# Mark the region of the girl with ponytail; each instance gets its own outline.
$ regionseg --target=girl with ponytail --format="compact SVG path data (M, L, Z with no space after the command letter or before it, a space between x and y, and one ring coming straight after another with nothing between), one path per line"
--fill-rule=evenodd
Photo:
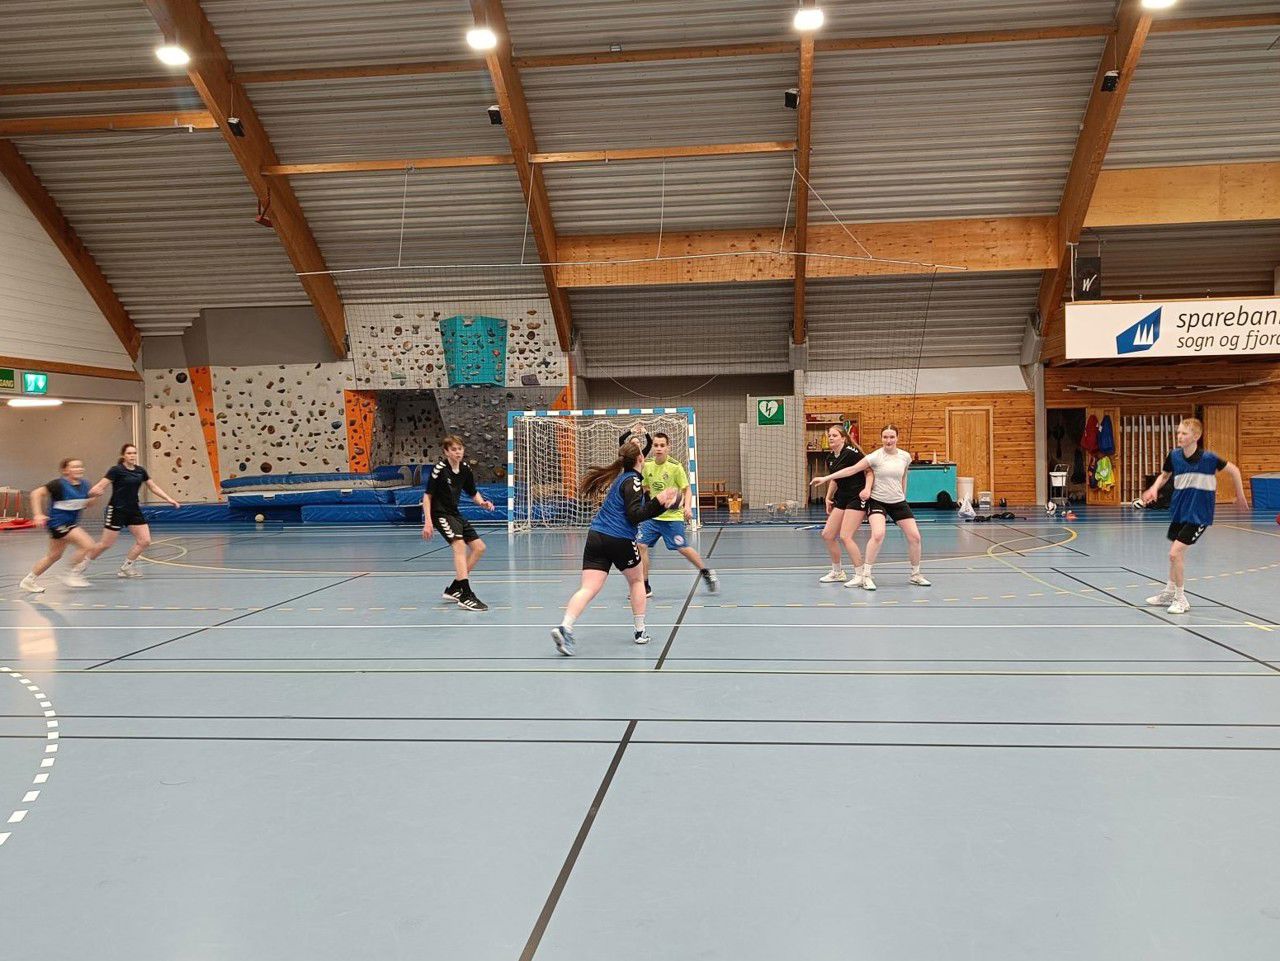
M591 467L579 483L579 496L593 500L604 498L589 531L583 556L581 585L569 601L562 621L551 633L557 649L562 655L571 656L575 653L574 623L603 587L611 568L616 567L628 581L634 624L634 643L645 644L651 640L645 628L646 595L641 570L641 559L636 543L639 524L660 514L674 505L681 492L674 488L665 489L656 499L648 496L643 487L642 473L644 454L639 442L628 438L619 449L617 459L608 465Z

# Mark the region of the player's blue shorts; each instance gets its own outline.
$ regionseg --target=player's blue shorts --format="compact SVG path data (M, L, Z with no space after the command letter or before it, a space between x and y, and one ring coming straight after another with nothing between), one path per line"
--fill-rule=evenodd
M660 536L669 550L679 550L689 546L685 536L685 521L676 521L646 520L640 526L638 532L637 543L649 547L655 546Z

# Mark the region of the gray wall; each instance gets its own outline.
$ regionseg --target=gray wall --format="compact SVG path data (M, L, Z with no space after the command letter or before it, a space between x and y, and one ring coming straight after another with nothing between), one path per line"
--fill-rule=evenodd
M747 396L783 396L792 394L794 377L789 373L767 375L724 375L706 383L706 377L630 378L620 381L609 379L593 379L588 382L587 399L578 398L578 403L588 403L591 408L673 406L692 406L697 418L700 482L724 480L730 490L742 490L739 426L747 421Z
M257 366L277 364L330 363L337 359L312 308L308 306L286 307L205 309L182 337L153 337L144 339L143 361L146 369L204 366Z
M0 462L0 486L20 488L27 492L58 475L58 465L63 458L74 457L84 460L88 482L96 482L117 460L120 447L125 443L138 443L133 434L133 408L125 405L66 403L55 408L11 408L0 404L0 448L6 455Z

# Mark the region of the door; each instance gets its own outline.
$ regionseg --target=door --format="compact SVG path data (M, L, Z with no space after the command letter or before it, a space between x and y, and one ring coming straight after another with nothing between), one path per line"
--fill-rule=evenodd
M980 491L995 491L994 483L992 445L992 409L985 408L947 408L947 458L956 464L958 476L973 478L975 499Z
M1238 463L1238 405L1234 404L1205 405L1203 410L1204 418L1204 429L1203 446L1225 459ZM1217 497L1218 503L1231 502L1234 498L1234 486L1225 475L1219 474Z

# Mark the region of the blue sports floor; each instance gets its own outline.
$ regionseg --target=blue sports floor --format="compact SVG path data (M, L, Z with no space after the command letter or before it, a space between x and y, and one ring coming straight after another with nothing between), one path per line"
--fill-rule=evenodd
M907 586L902 538L891 530L872 595L816 582L827 566L817 532L789 527L705 528L698 537L724 584L720 595L703 594L687 564L658 548L648 648L633 646L623 580L615 576L578 626L579 658L558 657L547 634L577 582L582 535L486 533L490 549L473 583L492 611L472 614L437 601L451 574L442 542L422 542L416 529L160 529L142 580L114 577L123 549L98 561L89 589L71 590L47 574L41 598L20 595L16 583L45 546L39 533L0 533L0 909L3 958L111 961L350 961L354 959L850 961L1182 961L1274 961L1280 953L1280 529L1271 518L1225 515L1190 553L1191 614L1178 619L1143 603L1165 577L1164 516L1113 513L1064 522L923 523L929 590Z

